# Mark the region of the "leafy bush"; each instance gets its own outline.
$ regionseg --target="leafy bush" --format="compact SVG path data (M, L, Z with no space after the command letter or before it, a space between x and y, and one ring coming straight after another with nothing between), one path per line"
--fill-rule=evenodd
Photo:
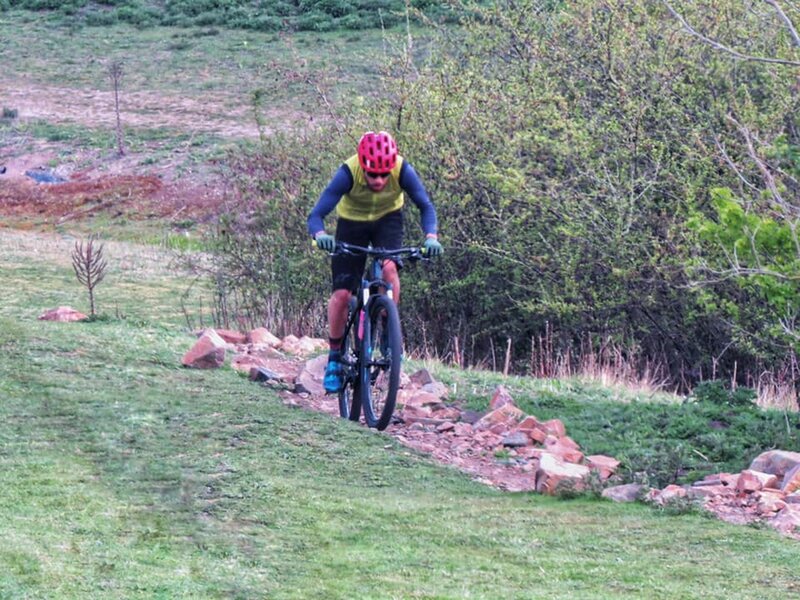
M756 399L756 394L755 390L743 386L739 386L734 389L727 388L724 382L717 380L699 383L694 389L692 393L692 399L698 402L707 402L718 405L735 406L753 406Z
M729 313L743 303L757 308L760 289L743 289L728 281L715 290L693 288L690 265L697 249L686 225L697 213L706 214L722 179L733 187L739 176L720 170L720 158L712 149L723 143L741 146L724 119L744 101L763 132L781 130L792 118L792 92L785 79L770 71L779 67L736 62L687 35L677 35L673 18L659 5L642 0L629 1L614 11L589 0L570 3L543 2L526 11L504 1L488 7L473 6L459 30L444 30L432 40L427 62L409 67L402 52L395 53L375 99L353 98L353 105L335 104L340 122L356 129L386 127L396 134L402 153L420 174L438 208L445 258L404 278L403 316L408 347L428 349L441 356L454 356L457 344L464 364L493 364L510 339L513 364L519 369L531 368L542 352L577 367L578 345L591 356L616 347L626 360L663 364L676 382L694 382L711 370L712 356L722 355L717 372L756 370L761 361L779 360L786 352L767 354L736 330ZM271 162L270 177L289 182L294 167L281 158L287 152L318 168L330 165L325 153L303 139L283 138L284 147L264 146L235 167ZM732 19L724 24L713 21L720 36L751 44L747 27L779 46L787 41L749 22L754 16L728 1ZM310 3L294 26L328 29L336 18L321 9L335 5ZM305 193L319 194L330 173L314 178L304 174ZM308 289L289 282L283 293L303 304ZM420 237L415 210L409 205L407 240ZM329 121L318 125L319 138L344 139ZM301 215L290 229L299 233L286 243L305 244ZM356 134L333 155L343 159L354 149ZM757 314L749 320L750 329L769 316ZM794 156L789 146L779 151L787 157Z
M90 12L85 17L87 25L101 27L110 26L118 22L118 17L117 12L109 11L107 12Z

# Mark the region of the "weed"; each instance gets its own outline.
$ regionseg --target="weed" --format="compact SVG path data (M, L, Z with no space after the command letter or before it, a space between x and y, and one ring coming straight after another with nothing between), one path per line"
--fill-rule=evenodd
M494 452L494 457L499 461L509 461L512 457L510 451L507 449L501 449Z
M192 44L187 40L183 39L184 40L179 40L171 43L167 45L167 50L180 51L188 50L192 48Z
M660 512L668 516L689 515L689 514L696 515L705 512L697 501L687 496L675 496L666 501L660 508Z
M13 108L5 107L5 105L2 109L2 119L8 120L12 120L18 118L18 110Z

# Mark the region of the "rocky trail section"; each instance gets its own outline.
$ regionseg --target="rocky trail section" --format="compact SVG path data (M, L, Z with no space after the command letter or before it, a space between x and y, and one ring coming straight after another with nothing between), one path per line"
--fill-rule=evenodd
M463 409L448 398L448 389L423 369L409 376L403 373L394 422L383 432L406 446L430 456L436 461L459 469L485 484L511 492L533 491L550 495L593 490L614 501L644 501L660 507L700 506L726 521L739 524L764 523L786 535L800 540L800 453L776 450L766 452L757 457L748 468L737 474L722 473L710 475L692 485L672 485L660 490L637 484L619 484L619 460L603 455L585 455L577 443L568 436L562 422L557 419L541 421L519 409L506 389L499 385L489 401L489 410L482 414ZM226 351L232 351L231 367L268 386L275 387L286 404L326 413L338 417L337 399L324 393L321 382L327 358L324 354L308 360L308 356L327 346L323 340L290 336L279 339L263 328L247 333L208 329L182 359L184 367L215 368L225 365Z

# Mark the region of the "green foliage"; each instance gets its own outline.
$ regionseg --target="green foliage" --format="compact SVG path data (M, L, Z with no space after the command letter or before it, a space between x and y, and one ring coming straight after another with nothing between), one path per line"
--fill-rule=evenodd
M747 387L737 387L734 389L727 388L724 382L717 380L699 383L694 389L690 398L698 402L709 402L713 404L729 406L753 406L756 399L756 391Z
M303 144L293 144L282 134L262 137L258 152L231 156L232 181L236 187L237 201L231 211L223 215L211 243L216 256L214 273L219 321L225 323L231 321L246 322L253 326L264 326L283 334L322 329L323 307L329 288L328 266L324 254L312 248L306 228L306 216L316 199L319 183L324 177L318 168L309 164L305 155L307 147L322 149L331 142L312 132L306 135ZM258 98L254 109L259 110Z
M736 285L739 291L753 301L744 303L733 301L735 292L728 286L718 285L707 290L704 301L730 318L747 333L752 332L754 341L762 345L778 342L797 348L798 337L792 319L800 310L800 252L797 245L795 208L771 202L766 209L741 201L730 188L714 188L711 196L715 214L712 218L699 213L689 220L689 226L705 250L703 256L693 261L698 278L702 279L708 271L722 274ZM775 149L791 167L796 158L796 147L783 145Z
M317 198L332 168L352 152L359 131L380 126L395 132L402 153L420 174L438 208L445 258L404 278L403 317L408 347L432 349L439 356L452 356L457 346L465 364L493 364L510 339L513 363L519 370L531 365L543 339L550 359L575 357L578 344L595 352L618 346L630 362L647 359L665 365L676 382L699 379L707 372L755 371L761 360L777 360L778 354L766 355L738 328L729 311L766 293L769 307L796 302L792 283L764 276L745 286L725 280L718 289L692 287L698 241L688 222L707 222L714 206L724 207L732 224L758 229L758 246L775 257L788 250L790 225L764 215L744 218L720 190L737 188L742 173L722 170L713 148L722 147L741 156L748 151L729 115L787 141L773 150L787 165L794 164L794 138L784 130L799 111L783 67L738 61L683 33L661 4L638 0L613 5L585 0L570 3L526 1L522 4L501 2L488 6L471 5L459 28L436 30L413 66L402 50L374 59L385 71L376 96L350 94L324 107L354 135L343 143L342 126L320 122L314 139L334 139L324 147L286 138L275 157L260 147L258 161L271 161L274 177L287 182L297 175L279 152L300 156L315 172L303 175L303 194ZM710 35L756 52L792 51L785 40L734 1L725 0L726 20L710 20ZM347 19L345 6L334 1L304 12L312 27L327 27L321 16L327 10ZM775 314L757 308L749 327L775 334ZM421 237L414 208L407 206L407 240ZM709 7L685 4L693 20L711 16ZM309 288L290 283L287 290L302 306ZM787 274L797 265L787 256L781 263ZM389 37L386 44L402 48L406 40ZM741 240L744 232L730 229L727 236ZM297 214L292 231L303 231ZM305 244L299 232L292 243Z
M409 313L422 315L420 322L434 322L431 338L450 341L457 334L474 361L485 360L492 347L502 347L509 337L521 360L530 353L531 339L540 337L549 325L556 333L555 345L563 350L588 335L597 345L608 339L651 356L662 356L677 373L683 361L700 362L706 351L695 342L715 339L692 330L707 327L705 322L689 316L695 308L691 297L682 292L681 246L675 230L687 208L681 201L687 185L700 186L713 167L710 161L699 160L686 131L702 131L698 124L713 117L701 109L711 98L695 88L692 110L686 110L687 47L664 37L661 13L645 2L633 2L611 10L591 2L572 3L568 9L529 2L523 11L502 3L493 8L475 10L477 17L466 22L464 35L437 41L445 46L423 70L404 104L400 146L430 184L440 211L444 241L451 251L426 283L436 290L430 306L415 304ZM387 89L399 89L398 75ZM398 106L404 96L396 95L392 106Z
M163 3L152 0L113 0L94 4L88 0L0 0L0 10L19 8L36 11L57 10L61 16L74 23L84 23L91 26L107 26L120 21L140 27L160 25L189 27L211 25L236 29L247 29L263 31L293 30L310 31L356 30L393 26L403 22L407 4L401 0L381 0L377 2L367 2L363 0L305 0L298 2L287 2L283 0L269 0L256 3L248 0L169 0ZM423 10L430 16L453 20L453 8L443 3L426 0L411 1L412 8Z

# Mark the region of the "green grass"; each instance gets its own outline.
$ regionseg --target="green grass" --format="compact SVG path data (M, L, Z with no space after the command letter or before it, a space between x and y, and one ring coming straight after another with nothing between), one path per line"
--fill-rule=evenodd
M111 60L124 63L122 95L140 91L214 102L233 113L249 104L252 91L262 90L267 105L277 109L279 101L289 104L292 112L315 114L318 108L313 87L300 78L286 77L281 74L287 70L311 77L313 82L334 83L332 100L340 94L365 94L376 81L380 68L386 64L384 35L379 31L274 34L221 29L216 35L202 35L209 29L159 27L140 29L125 25L75 30L59 26L25 11L0 12L0 58L7 67L3 77L22 78L37 83L88 90L111 90L106 67ZM405 30L388 30L391 39L402 39ZM420 54L425 52L424 40L420 39L415 46ZM421 38L425 31L416 29ZM281 110L283 117L290 113Z
M760 452L775 448L800 452L800 414L760 409L753 405L735 406L710 402L696 402L665 393L648 393L605 387L587 380L540 380L522 377L504 377L487 372L468 372L436 366L434 370L438 378L455 390L454 399L475 410L484 410L496 386L505 384L519 408L541 420L558 418L564 422L568 435L577 441L586 454L605 454L621 460L620 474L628 481L643 481L660 488L672 483L690 483L710 473L742 471Z
M0 230L0 399L0 536L0 598L107 598L576 598L783 598L800 590L800 545L771 531L732 526L698 514L671 515L640 505L621 505L584 498L569 501L494 491L401 446L388 437L328 416L286 407L273 392L237 376L231 370L198 371L179 368L180 355L190 346L178 300L186 280L154 249L109 242L110 275L97 289L98 305L108 318L80 325L36 321L39 312L62 303L84 308L85 299L69 269L70 240Z
M227 148L232 148L232 143L214 135L202 133L189 133L167 128L144 128L124 127L124 144L126 152L148 154L142 165L166 161L176 149L187 150L189 161L198 162L222 158ZM38 119L24 122L14 121L0 121L0 135L8 139L15 138L20 140L33 138L50 142L63 142L72 148L114 151L117 143L114 130L110 128L89 127L72 123L53 123Z

